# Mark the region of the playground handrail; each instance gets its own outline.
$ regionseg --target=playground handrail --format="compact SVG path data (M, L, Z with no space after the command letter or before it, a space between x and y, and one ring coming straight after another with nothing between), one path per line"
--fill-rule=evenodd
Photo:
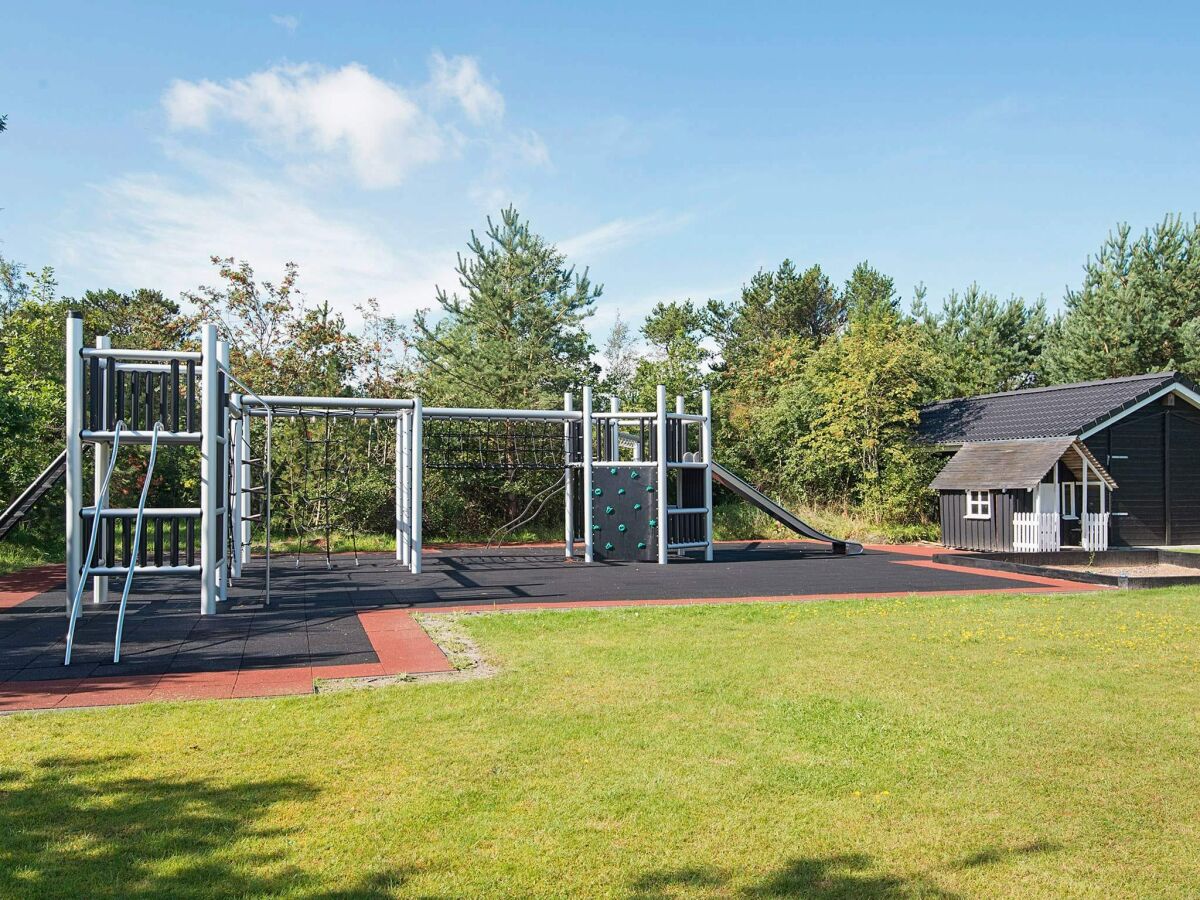
M158 436L163 424L159 421L154 425L148 463L142 491L139 500L134 528L133 544L130 556L130 562L120 602L116 631L113 662L119 662L124 619L128 597L136 569L135 563L139 554L145 508L154 471L158 446Z
M79 615L79 609L94 555L98 533L101 526L101 516L108 497L109 487L118 454L121 433L125 426L122 419L114 424L112 451L101 489L96 498L92 529L88 550L71 607L65 653L64 664L69 666L72 652L75 624Z

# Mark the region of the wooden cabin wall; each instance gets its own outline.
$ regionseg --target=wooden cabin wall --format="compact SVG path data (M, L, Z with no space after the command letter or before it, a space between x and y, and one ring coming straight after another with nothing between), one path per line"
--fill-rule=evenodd
M987 520L966 518L966 492L960 491L939 491L941 539L944 546L960 549L987 551L1005 551L1013 549L1013 513L1032 511L1032 498L1028 491L992 491L992 516Z
M1105 466L1119 485L1112 495L1110 539L1114 546L1200 543L1200 411L1178 397L1173 407L1157 402L1138 410L1087 440L1088 447ZM1098 498L1092 497L1089 511L1097 511Z

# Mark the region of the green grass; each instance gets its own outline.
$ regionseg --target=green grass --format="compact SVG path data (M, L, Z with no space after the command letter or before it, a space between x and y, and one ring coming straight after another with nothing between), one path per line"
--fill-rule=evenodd
M29 567L52 562L62 562L65 556L64 542L61 538L56 542L45 542L16 530L0 542L0 576Z
M855 512L845 513L829 508L811 506L799 503L783 502L783 506L816 529L834 537L849 539L864 543L908 543L920 541L937 541L940 537L938 525L876 523ZM717 503L714 508L714 537L719 540L777 539L796 538L795 533L781 525L760 510L745 503Z
M1200 881L1200 594L1187 588L1156 591L500 614L464 618L461 623L502 671L488 680L403 685L298 698L142 706L0 718L0 896L295 896L931 897L1196 896Z

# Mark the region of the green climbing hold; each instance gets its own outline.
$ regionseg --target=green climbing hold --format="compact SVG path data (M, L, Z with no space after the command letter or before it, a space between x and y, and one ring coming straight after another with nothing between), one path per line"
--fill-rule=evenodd
M613 506L610 505L605 507L605 512L608 516L614 514L615 510Z
M645 542L638 541L637 545L637 549L642 550L643 550L647 547L646 546Z
M603 492L601 488L597 487L593 490L594 496L602 496Z
M640 503L634 503L633 508L635 511L643 509L642 508L642 504Z
M610 542L606 542L605 546L605 550L607 551L611 551L614 549L614 545Z
M635 469L631 471L631 478L636 480L640 477L639 472Z
M654 485L650 484L645 487L645 491L648 492L653 492L654 490Z
M618 495L625 495L626 493L626 489L624 488L619 488L618 491Z
M592 527L593 532L597 532L601 530L601 526L595 523Z
M618 470L617 471L617 467L614 466L609 468L609 473L612 475L616 475Z
M618 525L618 531L623 533L627 530L627 526L623 523Z
M650 518L649 523L650 527L656 527L658 521L654 518Z

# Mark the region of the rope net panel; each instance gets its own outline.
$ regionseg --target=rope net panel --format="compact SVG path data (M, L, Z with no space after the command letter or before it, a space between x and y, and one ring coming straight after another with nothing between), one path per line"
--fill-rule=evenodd
M488 471L549 470L561 471L564 466L564 438L562 421L457 418L427 420L425 424L423 461L425 468L439 470L483 470Z

